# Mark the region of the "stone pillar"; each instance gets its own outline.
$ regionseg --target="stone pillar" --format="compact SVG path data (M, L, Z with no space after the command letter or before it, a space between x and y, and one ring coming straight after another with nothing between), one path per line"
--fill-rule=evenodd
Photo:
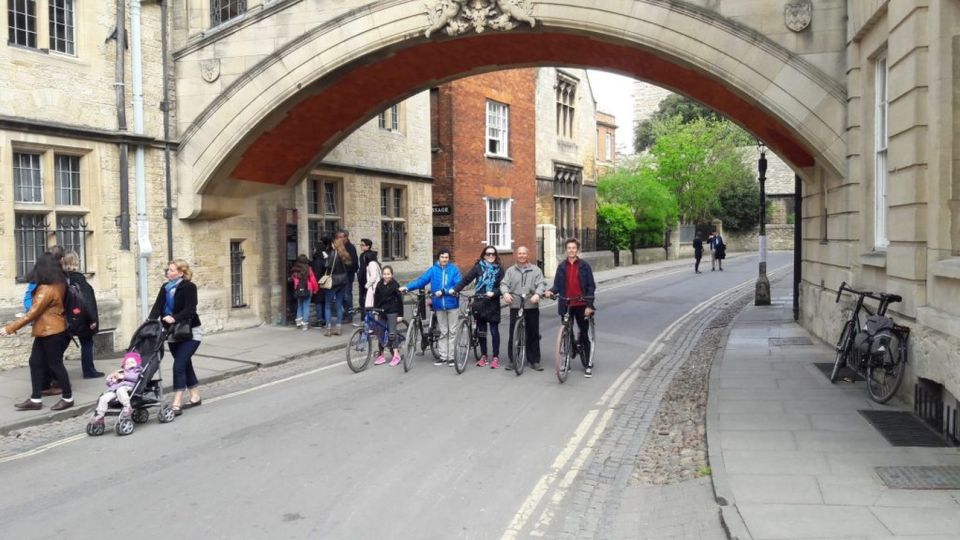
M557 254L556 226L551 224L538 224L538 239L542 242L543 248L542 262L545 277L552 278L558 265Z
M680 251L680 229L681 223L678 221L674 226L670 232L670 245L667 251L667 260L675 260L679 259Z

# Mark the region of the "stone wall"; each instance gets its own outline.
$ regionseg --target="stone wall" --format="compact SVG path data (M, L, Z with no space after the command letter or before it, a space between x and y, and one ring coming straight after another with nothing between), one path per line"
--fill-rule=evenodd
M788 225L766 224L767 248L770 251L792 251L794 247L794 225ZM759 248L759 228L752 231L739 233L727 232L723 235L729 252L757 252Z

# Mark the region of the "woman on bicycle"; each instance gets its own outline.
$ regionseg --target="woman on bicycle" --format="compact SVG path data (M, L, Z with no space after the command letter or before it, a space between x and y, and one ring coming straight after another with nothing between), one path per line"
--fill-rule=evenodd
M478 331L482 337L488 328L492 341L492 360L490 364L491 369L498 369L500 365L499 360L500 336L499 332L500 314L500 286L505 274L496 248L492 246L486 246L473 267L453 290L458 293L472 282L476 281L475 290L476 299L473 305L473 310L478 322ZM477 362L477 367L485 367L487 363L487 344L484 337L480 342L481 357Z
M429 284L432 297L432 307L436 313L439 329L438 346L439 358L434 365L442 365L446 363L453 366L454 357L450 342L457 329L459 301L457 297L447 294L461 281L461 274L457 266L451 262L449 249L441 248L437 255L437 262L422 275L410 283L405 287L401 287L401 293L410 290L418 290Z
M382 268L382 278L376 285L374 295L374 308L382 310L382 319L386 322L388 329L388 343L384 343L381 336L379 340L379 353L373 365L381 365L386 362L383 352L385 347L389 344L393 353L390 366L395 367L400 363L401 358L397 342L397 320L403 313L403 303L399 285L393 278L393 268L388 265Z

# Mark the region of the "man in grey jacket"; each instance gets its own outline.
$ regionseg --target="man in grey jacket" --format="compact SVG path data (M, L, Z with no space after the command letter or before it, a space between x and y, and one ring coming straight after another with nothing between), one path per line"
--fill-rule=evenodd
M507 369L513 369L514 327L519 315L519 310L523 308L526 322L526 335L527 339L526 356L531 368L537 371L543 370L540 364L539 303L541 297L546 289L546 283L542 272L535 264L531 264L529 260L529 251L527 247L521 246L516 251L516 264L507 269L500 286L501 293L505 302L510 305L509 340L510 361ZM520 295L527 296L521 307L520 303Z

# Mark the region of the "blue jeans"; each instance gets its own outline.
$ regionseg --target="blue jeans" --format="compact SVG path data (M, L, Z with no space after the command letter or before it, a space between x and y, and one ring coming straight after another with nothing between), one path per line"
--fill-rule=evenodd
M343 299L341 303L343 307L343 313L347 314L347 317L351 317L350 311L353 307L353 291L356 274L348 273L348 280L346 285L344 288L344 292Z
M173 368L173 384L174 390L180 391L197 386L199 383L193 368L192 361L192 357L200 345L200 341L193 340L176 343L168 343L172 355L174 359Z
M303 298L296 298L297 304L296 319L301 319L305 322L309 322L309 318L310 312L309 308L310 306L310 297Z
M328 328L332 325L340 325L343 315L343 301L346 285L332 289L328 289L325 294L325 318ZM331 311L334 306L337 310L337 316L333 319Z

